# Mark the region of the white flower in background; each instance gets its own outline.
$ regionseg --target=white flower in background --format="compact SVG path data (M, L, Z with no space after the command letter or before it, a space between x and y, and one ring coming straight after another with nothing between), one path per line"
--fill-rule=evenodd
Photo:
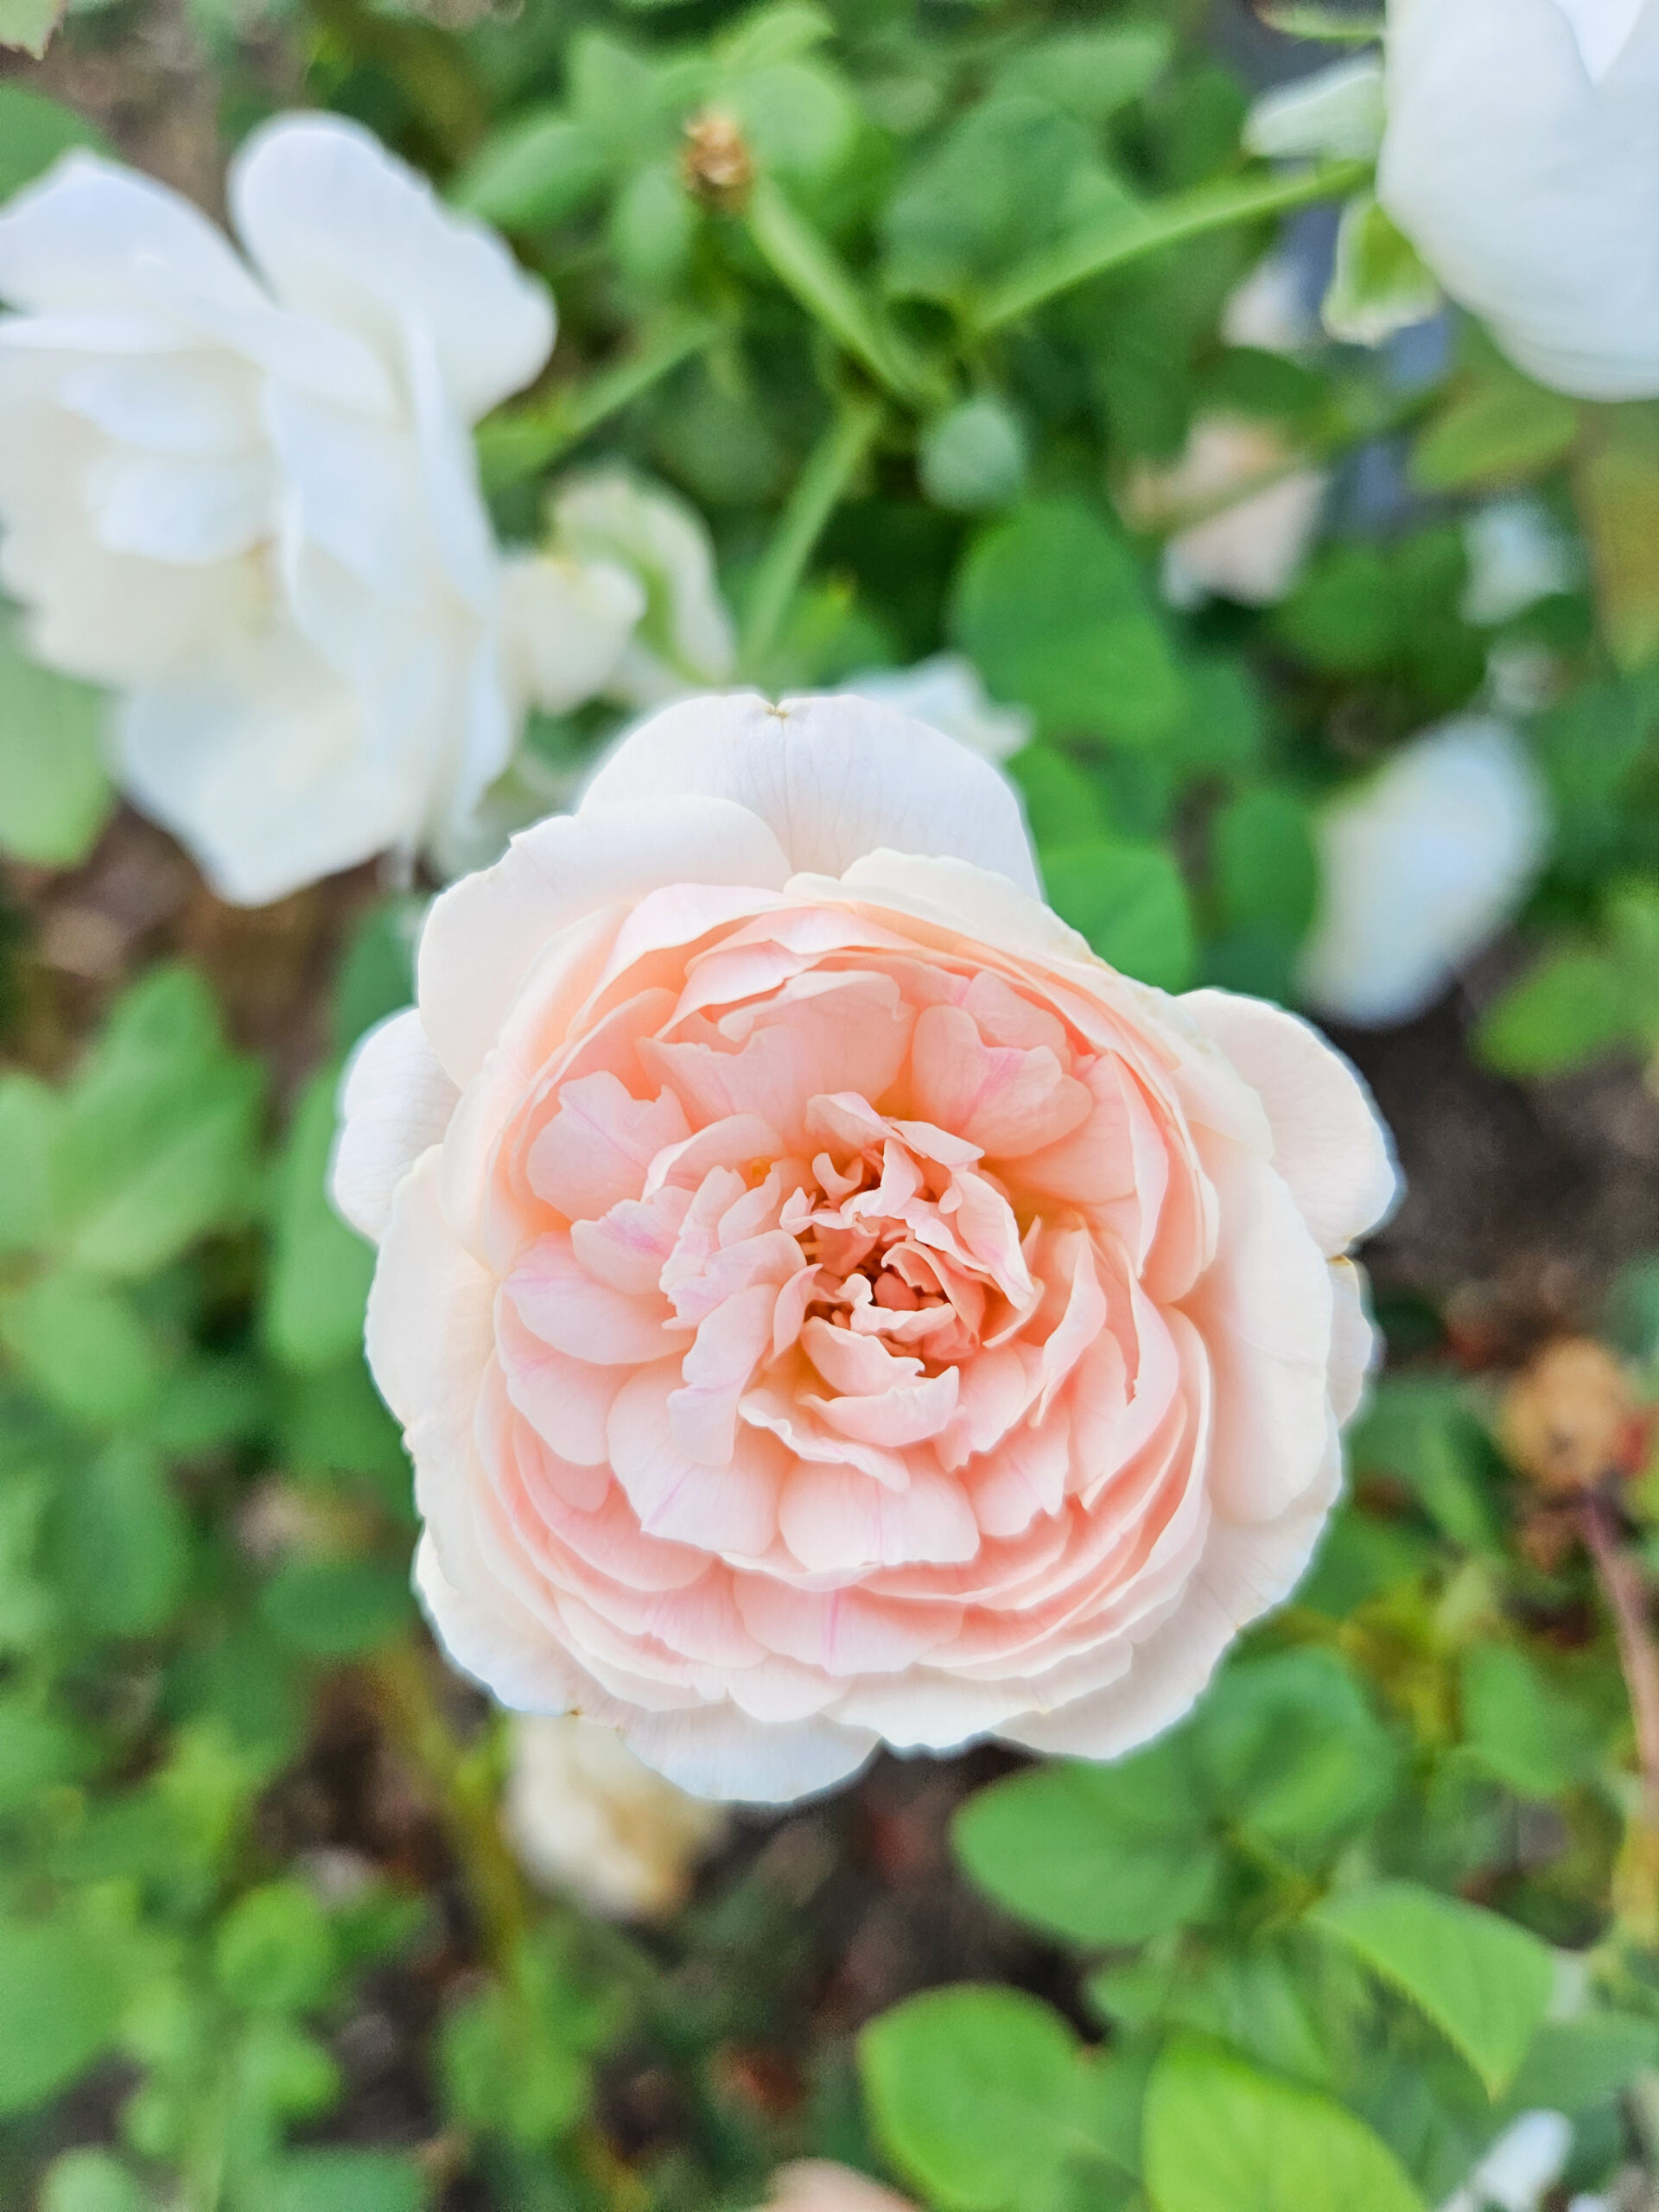
M1001 763L1032 741L1033 717L1023 707L1001 705L991 699L974 664L960 654L942 653L903 670L868 670L849 678L836 689L841 695L855 695L887 704L963 743L986 760Z
M555 334L551 301L486 227L441 207L428 185L356 126L333 117L292 116L257 131L232 167L228 196L246 262L195 208L152 181L84 153L72 153L0 213L0 296L20 312L0 321L0 582L29 608L33 650L48 664L117 689L114 736L120 772L135 798L188 843L224 896L256 904L392 847L411 851L467 813L511 756L515 715L496 655L499 564L475 476L468 427L541 368Z
M1377 185L1382 205L1454 298L1484 319L1505 352L1535 378L1575 396L1618 400L1659 392L1659 0L1389 0L1386 124Z
M1321 336L1319 319L1306 296L1304 273L1294 253L1277 246L1268 252L1226 297L1220 319L1220 335L1227 345L1286 355L1296 353Z
M1442 2212L1536 2212L1564 2171L1573 2141L1573 2125L1564 2113L1549 2109L1524 2112L1496 2139L1473 2169L1467 2182L1441 2205Z
M622 467L608 467L564 480L550 504L551 542L555 552L584 563L603 563L632 576L645 594L644 611L601 686L606 696L626 706L647 710L729 679L736 660L733 623L719 592L707 530L694 512L660 487L646 484Z
M1382 63L1371 54L1344 58L1262 94L1251 106L1242 136L1247 151L1262 158L1294 159L1311 157L1367 160L1376 156L1384 134L1384 84Z
M1328 481L1325 472L1300 463L1294 450L1270 423L1218 413L1195 421L1182 454L1171 467L1139 467L1127 487L1126 516L1135 526L1150 529L1176 527L1165 546L1162 573L1164 596L1177 607L1192 607L1216 594L1253 607L1274 603L1288 592L1317 531ZM1178 525L1187 514L1198 518L1185 528Z
M569 1892L595 1911L610 1916L645 1918L667 1916L684 1902L697 1859L722 1840L728 1823L721 1808L690 1796L645 1766L610 1728L573 1716L517 1716L512 1721L512 1764L503 1815L509 1842L527 1872L543 1885Z
M915 2212L910 2202L855 2170L832 2161L814 2159L794 2162L777 2171L770 2179L770 2192L761 2212Z
M1462 531L1470 573L1460 607L1463 620L1475 626L1495 627L1506 622L1544 598L1573 589L1580 576L1573 548L1540 499L1519 495L1492 501L1467 516Z
M1321 907L1300 963L1301 994L1317 1010L1356 1025L1382 1027L1407 1020L1427 1007L1449 985L1459 968L1494 938L1518 909L1544 863L1550 833L1548 804L1540 777L1517 736L1503 723L1472 715L1452 721L1402 747L1370 781L1329 801L1315 823L1321 874Z

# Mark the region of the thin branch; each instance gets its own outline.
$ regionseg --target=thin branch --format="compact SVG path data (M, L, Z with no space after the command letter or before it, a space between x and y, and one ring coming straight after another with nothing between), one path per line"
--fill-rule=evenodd
M751 677L759 675L776 643L815 547L874 442L884 413L879 402L861 397L843 406L806 461L753 575L747 596L741 640L741 664Z

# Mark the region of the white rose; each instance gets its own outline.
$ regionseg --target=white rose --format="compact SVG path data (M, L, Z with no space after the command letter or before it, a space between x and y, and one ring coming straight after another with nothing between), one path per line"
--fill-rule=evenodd
M671 494L620 467L612 467L568 479L556 492L550 512L555 550L579 562L602 564L631 575L645 594L642 613L602 684L607 696L626 706L648 710L731 677L737 652L731 619L719 592L708 532L696 513Z
M905 670L870 670L852 677L838 688L839 694L857 696L886 704L953 738L983 758L996 763L1006 760L1032 741L1033 718L1025 708L998 704L988 696L976 667L962 654L941 653Z
M727 1819L721 1808L688 1796L642 1764L613 1731L575 1716L519 1716L512 1723L512 1759L503 1816L509 1840L524 1867L539 1882L572 1893L597 1913L620 1917L652 1917L669 1915L684 1901L697 1859L718 1843L726 1833Z
M1377 181L1382 204L1454 298L1484 318L1507 353L1535 378L1574 395L1609 400L1659 393L1659 233L1651 212L1659 202L1659 6L1655 0L1389 0L1386 125Z
M1473 2169L1465 2184L1444 2202L1440 2212L1489 2212L1489 2207L1500 2208L1500 2212L1536 2212L1565 2170L1573 2143L1573 2122L1560 2112L1541 2108L1522 2113L1499 2135Z
M29 610L33 647L45 662L118 690L114 734L121 772L134 798L186 841L226 897L257 903L389 848L414 849L467 813L512 751L515 709L497 661L498 560L475 480L468 426L537 372L553 342L552 302L486 227L441 207L429 187L355 125L331 117L292 116L257 131L232 167L228 196L246 263L198 212L162 185L81 152L70 155L0 214L0 294L20 312L0 321L0 580Z
M1162 576L1164 594L1174 606L1192 607L1216 594L1250 607L1274 604L1289 591L1319 526L1328 483L1325 471L1298 463L1294 450L1272 424L1218 413L1195 421L1183 452L1173 467L1141 467L1130 482L1124 505L1129 520L1143 527L1166 528L1190 513L1198 518L1171 536L1165 548Z
M1315 824L1322 884L1320 912L1302 955L1300 980L1304 997L1320 1012L1357 1025L1383 1027L1409 1020L1440 996L1461 965L1492 940L1518 909L1543 864L1549 835L1548 806L1539 775L1515 733L1498 721L1473 716L1452 721L1401 749L1370 780L1329 802Z

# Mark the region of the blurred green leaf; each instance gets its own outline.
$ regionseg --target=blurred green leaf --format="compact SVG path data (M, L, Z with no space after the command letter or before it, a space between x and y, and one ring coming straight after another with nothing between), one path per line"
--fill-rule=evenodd
M105 2053L115 2039L124 1990L118 1963L107 1945L67 1918L30 1922L0 1921L0 2116L25 2112L67 2086Z
M1215 1898L1222 1868L1221 1853L1209 1833L1209 1807L1185 1744L1166 1739L1108 1767L1059 1762L1005 1780L977 1793L957 1815L953 1828L954 1849L969 1875L1009 1911L1048 1932L1089 1946L1136 1942L1202 1916Z
M1195 952L1192 923L1184 879L1173 858L1160 848L1101 838L1043 851L1042 863L1049 899L1061 917L1077 927L1100 957L1127 975L1172 991L1184 990L1191 982Z
M97 151L107 150L105 139L98 128L70 106L10 79L0 83L0 201L8 198L46 171L62 154L77 146ZM18 0L20 12L44 12L48 0Z
M1177 2040L1156 2066L1149 2086L1145 2121L1147 2188L1154 2212L1421 2212L1421 2201L1386 2145L1351 2113L1310 2090L1273 2077L1205 2044Z
M1079 2139L1078 2118L1084 2080L1076 2039L1059 2015L1022 1992L1001 1986L962 1985L915 1996L870 2024L859 2038L859 2061L867 2098L882 2144L897 2165L945 2212L1001 2212L1001 2208L1038 2201Z
M407 1570L365 1559L291 1560L277 1569L261 1594L260 1611L267 1624L296 1648L314 1657L334 1659L365 1654L391 1641L408 1625L414 1614Z
M111 2153L90 2147L67 2151L54 2160L42 2179L37 2212L149 2212L150 2200L134 2176Z
M302 1091L276 1180L271 1266L264 1314L270 1349L283 1363L305 1373L332 1365L360 1344L369 1287L374 1270L374 1250L334 1212L327 1196L328 1173L337 1125L336 1103L340 1070L332 1064L317 1071Z
M1183 686L1161 621L1150 606L1138 563L1125 541L1099 512L1075 499L1032 502L976 537L957 580L950 626L957 641L981 671L993 695L1031 708L1045 736L1091 731L1126 743L1150 743L1173 723L1183 706Z
M138 1414L156 1395L162 1366L159 1348L126 1298L117 1289L67 1268L39 1275L26 1288L0 1299L0 1340L42 1395L70 1417L99 1427L119 1423Z
M66 867L80 860L89 851L113 807L113 792L105 763L105 698L92 688L41 666L29 655L16 620L0 618L0 848L15 858L39 864ZM25 150L31 129L40 127L32 108L16 117L6 94L29 100L16 86L0 84L0 180L14 162L8 130L21 124Z
M1508 1646L1482 1644L1472 1647L1461 1658L1459 1675L1465 1745L1472 1755L1509 1788L1525 1796L1551 1797L1586 1777L1595 1761L1598 1732L1591 1716L1562 1695L1522 1651Z
M1517 2069L1544 2012L1554 1983L1554 1965L1548 1948L1528 1931L1486 1910L1406 1882L1382 1881L1335 1894L1316 1909L1313 1924L1351 1950L1423 2012L1473 2065L1494 2097L1500 2094Z
M153 1633L167 1624L182 1599L188 1563L188 1527L178 1500L154 1455L137 1444L119 1440L85 1461L67 1480L53 1521L57 1576L81 1626L97 1635L137 1636Z
M335 1970L334 1948L327 1921L315 1896L302 1882L290 1879L271 1882L246 1893L228 1910L215 1935L214 1972L222 1988L236 2003L257 2012L300 2012L319 2004L329 1989Z
M411 2158L381 2151L333 2147L287 2153L262 2179L253 2202L253 2212L419 2212L427 2195L421 2170Z
M1503 363L1494 363L1454 391L1450 403L1420 436L1413 449L1411 468L1414 481L1423 490L1440 493L1515 482L1540 474L1567 456L1579 434L1580 412L1574 402L1535 384Z

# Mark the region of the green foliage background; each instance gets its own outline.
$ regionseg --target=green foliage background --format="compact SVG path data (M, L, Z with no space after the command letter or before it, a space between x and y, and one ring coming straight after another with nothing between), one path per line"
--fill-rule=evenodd
M677 1923L646 1939L530 1892L499 1837L501 1725L442 1673L412 1611L408 1468L358 1352L370 1259L321 1197L340 1065L365 1027L405 1001L419 899L358 883L315 906L316 977L280 1036L219 1001L200 937L140 934L117 988L70 987L29 933L38 889L90 853L111 816L93 695L36 669L0 633L0 839L11 862L0 1108L0 2201L56 2212L385 2212L748 2207L783 2158L830 2154L884 2175L939 2212L1400 2212L1439 2202L1514 2114L1545 2104L1572 2117L1573 2186L1649 2156L1659 2119L1659 1920L1618 1661L1583 1560L1523 1549L1520 1495L1443 1311L1390 1311L1402 1363L1353 1440L1355 1484L1306 1588L1243 1647L1188 1723L1115 1768L972 1769L951 1831L954 1894L998 1934L982 1978L946 1977L847 2034L788 1865L756 1821ZM357 115L511 238L557 293L563 334L547 382L481 428L484 475L503 533L531 538L562 468L616 456L677 487L711 528L750 683L804 689L956 646L1037 732L1014 761L1054 902L1111 961L1173 989L1205 980L1287 998L1317 894L1310 810L1425 724L1484 696L1495 648L1546 652L1555 677L1526 734L1554 796L1557 840L1512 983L1488 1003L1472 1045L1490 1070L1529 1079L1659 1047L1659 410L1580 408L1528 385L1466 327L1426 377L1335 346L1295 361L1223 342L1221 305L1286 219L1363 182L1359 164L1275 175L1240 153L1246 91L1197 4L1078 10L1039 0L530 1L509 10L191 0L184 23L228 141L296 99ZM1199 411L1243 413L1345 471L1331 531L1281 607L1173 613L1159 600L1155 543L1120 518L1135 465L1172 460ZM342 1710L418 1807L422 1849L360 1853L350 1882L290 1847L279 1815ZM46 64L0 79L0 188L103 129L74 87L134 49L143 0L86 0ZM1463 619L1467 505L1530 483L1585 549L1580 582L1491 630ZM399 1992L420 2113L378 2121L350 2053L386 1990ZM1611 1287L1608 1328L1649 1370L1659 1350L1659 1273L1638 1261ZM754 173L747 188L692 189L686 126L713 112L734 123ZM550 777L577 768L609 728L592 712L532 732ZM620 2079L666 2085L671 2121L631 2133L613 2092ZM1631 1493L1637 1544L1659 1548L1653 1486ZM1357 454L1391 486L1378 518L1356 493Z

